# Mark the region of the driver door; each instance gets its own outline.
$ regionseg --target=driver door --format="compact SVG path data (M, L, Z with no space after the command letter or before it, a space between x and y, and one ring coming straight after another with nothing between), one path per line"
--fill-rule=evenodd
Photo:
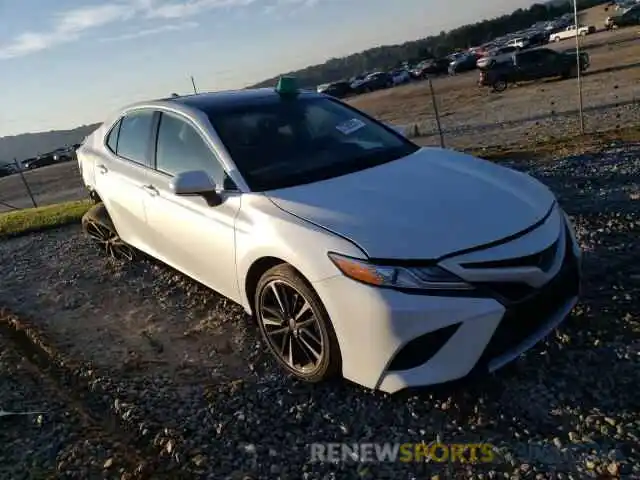
M236 276L235 247L235 218L240 209L241 193L236 189L222 190L226 176L224 169L196 126L184 117L162 111L159 116L155 154L154 170L149 174L149 183L145 200L148 228L153 235L152 246L156 257L228 298L238 299L238 286ZM208 173L218 188L224 202L217 206L210 206L205 199L199 196L178 196L171 192L170 185L173 177L183 171L203 170ZM226 179L227 188L232 187Z

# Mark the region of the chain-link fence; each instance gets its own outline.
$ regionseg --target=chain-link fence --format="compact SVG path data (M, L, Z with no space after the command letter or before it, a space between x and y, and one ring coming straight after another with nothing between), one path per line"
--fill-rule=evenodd
M21 209L44 206L66 201L82 199L88 197L83 187L76 161L70 160L54 165L38 168L30 169L16 159L10 164L1 167L3 175L0 175L0 214Z

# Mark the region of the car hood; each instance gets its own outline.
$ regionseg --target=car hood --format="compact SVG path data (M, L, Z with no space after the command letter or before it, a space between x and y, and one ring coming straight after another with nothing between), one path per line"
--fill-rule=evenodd
M351 240L371 258L434 259L453 252L483 245L520 232L543 218L555 201L553 194L542 184L527 175L458 152L434 148L423 148L407 157L359 172L319 182L269 192L265 193L278 207L296 216Z

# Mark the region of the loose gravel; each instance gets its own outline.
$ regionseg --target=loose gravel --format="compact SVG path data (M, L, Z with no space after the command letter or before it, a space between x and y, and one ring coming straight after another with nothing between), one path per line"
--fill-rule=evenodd
M537 176L553 190L575 222L577 234L584 249L585 280L582 301L561 329L511 366L482 380L393 395L374 393L345 382L308 386L281 375L258 341L255 328L242 310L170 269L147 259L131 266L108 262L73 227L3 242L0 246L0 303L35 325L90 387L86 401L97 400L121 427L152 447L150 454L162 459L162 471L172 471L173 478L337 479L362 478L415 479L437 474L442 478L640 478L640 401L636 391L640 380L640 179L640 145L610 145L597 155L552 159L538 164L519 162L511 165ZM484 466L390 463L361 465L354 462L309 463L311 442L432 442L438 439L445 443L488 442L498 447L498 461ZM64 456L48 446L70 443L69 421L60 417L46 435L40 427L6 423L0 434L18 439L23 431L29 442L25 448L41 453L42 463L64 475L71 467L60 463ZM29 388L28 380L7 371L11 380L0 382L0 406L26 409L20 404L12 391ZM0 477L15 478L6 463L0 460ZM103 464L107 455L87 451L97 465ZM48 408L36 401L29 408ZM14 447L11 459L16 459L20 449ZM3 366L15 363L3 356Z
M133 478L138 468L140 455L122 440L112 436L75 401L59 388L56 383L44 373L13 343L6 337L0 336L0 478L13 480L54 478L77 479L102 478Z

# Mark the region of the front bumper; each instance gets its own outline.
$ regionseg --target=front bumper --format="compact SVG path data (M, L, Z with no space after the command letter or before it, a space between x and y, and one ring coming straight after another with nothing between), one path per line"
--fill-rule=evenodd
M566 318L578 300L580 280L580 255L574 237L568 232L562 234L563 243L561 263L552 279L522 300L510 302L482 293L474 297L455 295L443 296L415 295L367 286L341 276L332 278L313 284L332 319L341 350L344 377L366 387L392 393L408 387L417 387L457 380L471 374L493 372L510 362L539 342Z

